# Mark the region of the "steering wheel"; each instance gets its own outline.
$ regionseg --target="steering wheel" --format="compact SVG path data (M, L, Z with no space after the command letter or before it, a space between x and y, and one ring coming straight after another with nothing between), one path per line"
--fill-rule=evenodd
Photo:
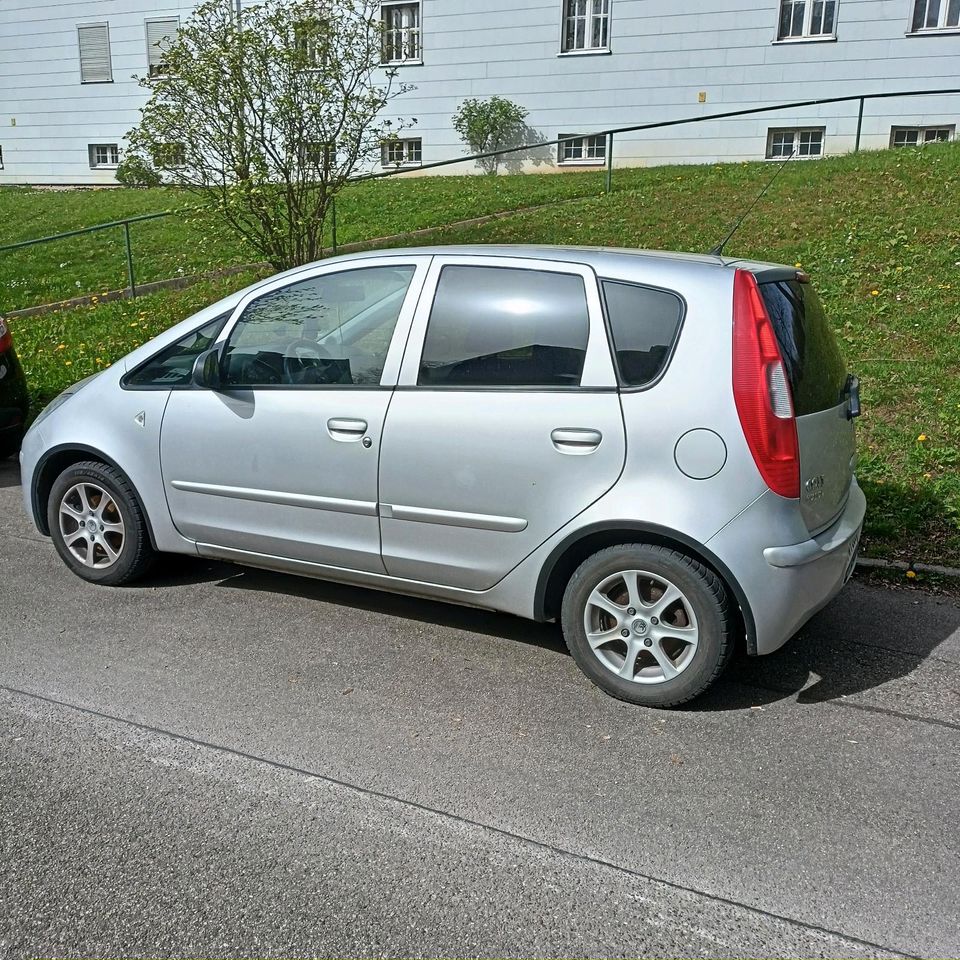
M283 373L285 382L298 384L322 382L321 378L327 366L325 362L334 359L330 353L315 341L303 337L292 341L285 347L283 357Z

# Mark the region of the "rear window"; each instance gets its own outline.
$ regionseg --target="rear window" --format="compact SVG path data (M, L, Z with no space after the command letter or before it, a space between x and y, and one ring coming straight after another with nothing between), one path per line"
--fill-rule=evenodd
M793 280L759 283L759 288L775 331L792 391L795 413L799 417L832 408L842 402L847 373L835 336L812 286Z
M626 386L642 386L656 379L665 367L680 327L683 305L678 296L669 292L618 281L604 280L602 286L621 382Z
M442 268L427 329L418 380L420 385L458 387L505 387L514 386L571 387L579 386L588 342L589 318L584 282L580 275L507 267L449 265Z

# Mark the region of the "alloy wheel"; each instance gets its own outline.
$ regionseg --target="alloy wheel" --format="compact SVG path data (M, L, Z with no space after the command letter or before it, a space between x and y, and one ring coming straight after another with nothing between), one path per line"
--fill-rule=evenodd
M662 575L640 570L625 570L606 577L589 594L583 614L584 629L589 646L602 665L623 680L643 684L666 683L681 674L694 659L699 643L699 626L692 605L680 588Z
M59 528L64 544L75 559L85 566L96 569L110 568L120 557L125 542L125 529L122 515L114 498L104 487L91 482L80 482L69 488L62 497L59 507Z

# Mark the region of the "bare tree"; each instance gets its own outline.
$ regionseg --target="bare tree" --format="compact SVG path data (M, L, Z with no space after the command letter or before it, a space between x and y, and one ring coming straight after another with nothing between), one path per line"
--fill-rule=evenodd
M381 143L404 125L380 119L387 103L411 87L396 83L396 71L381 67L381 29L378 0L339 0L321 5L315 0L271 0L237 11L232 0L205 0L173 36L162 42L150 75L139 83L151 93L137 127L129 133L125 160L133 169L162 171L165 181L184 188L215 212L279 270L322 257L324 226L332 199L350 176L380 153Z

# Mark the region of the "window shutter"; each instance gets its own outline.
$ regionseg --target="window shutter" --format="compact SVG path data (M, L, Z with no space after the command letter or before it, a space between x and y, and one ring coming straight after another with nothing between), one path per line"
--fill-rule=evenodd
M81 82L87 83L112 81L112 73L108 24L78 25Z
M174 38L179 25L179 19L154 20L146 21L146 35L148 51L148 72L152 75L165 72L165 64L166 52Z

